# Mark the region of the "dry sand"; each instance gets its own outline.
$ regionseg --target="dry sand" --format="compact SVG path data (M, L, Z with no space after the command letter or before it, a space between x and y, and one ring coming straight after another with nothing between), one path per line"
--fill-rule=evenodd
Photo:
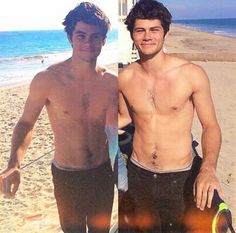
M236 226L236 149L235 145L236 141L236 62L236 38L232 38L220 36L209 33L201 32L175 26L171 26L171 30L165 43L165 47L168 53L171 53L188 59L204 68L208 75L211 83L211 89L217 116L222 132L222 145L217 170L217 175L220 180L226 201L230 208L233 214L233 220L235 228ZM192 133L197 141L200 142L201 134L201 127L196 116L195 116ZM198 148L198 151L201 152L201 144Z
M53 136L47 116L46 110L44 109L36 123L32 141L25 156L22 166L27 164L44 155L42 158L29 166L25 167L21 172L21 184L16 196L14 199L5 199L0 193L0 233L41 233L62 233L59 222L56 204L53 192L53 188L51 172L51 161L53 157ZM14 126L22 113L24 104L28 94L29 89L29 85L25 85L21 86L8 88L0 88L0 153L1 157L0 164L0 170L2 170L6 167L10 152L10 142ZM117 213L118 209L117 204L118 200L117 191L115 193L113 214L111 224L115 224L117 221ZM113 65L106 66L114 72L117 72L117 66L113 64Z
M217 174L220 180L226 200L233 214L233 218L234 226L236 226L236 153L235 145L236 133L236 100L235 95L236 91L236 39L191 30L176 26L172 26L171 31L165 43L165 47L169 53L186 58L203 67L207 73L211 82L212 94L219 123L222 130L222 146L218 164ZM25 168L22 172L22 183L15 199L7 200L0 197L0 233L7 232L11 233L15 232L20 233L35 233L44 232L57 233L61 232L58 219L51 178L50 163L53 156L53 152L49 152L53 149L53 138L48 120L44 109L36 125L33 140L25 157L24 164L28 163L32 160L44 154L48 153L45 157L30 166ZM28 92L28 85L12 88L0 89L0 152L1 156L0 165L0 170L5 167L9 156L10 144L10 140L15 123L21 115L23 106ZM200 143L201 131L201 126L195 116L192 132L196 140ZM117 216L117 208L115 208L112 223L116 222ZM199 145L198 152L202 151ZM117 202L117 195L114 202ZM115 69L114 64L111 68Z

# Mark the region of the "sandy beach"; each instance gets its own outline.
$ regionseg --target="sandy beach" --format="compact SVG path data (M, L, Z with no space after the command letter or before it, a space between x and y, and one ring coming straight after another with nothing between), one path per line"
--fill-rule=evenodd
M22 167L32 162L42 156L39 160L22 169L21 174L21 184L16 196L14 199L4 199L0 193L0 233L38 233L42 232L47 233L62 233L59 222L56 204L53 192L53 188L51 172L51 161L53 157L53 136L45 109L44 108L36 124L32 141L28 149L23 162ZM10 152L10 145L13 129L15 125L22 113L24 104L28 94L29 86L28 84L15 87L0 88L0 152L1 156L0 165L0 170L2 170L6 167ZM116 187L115 192L114 205L111 225L114 225L117 221L117 204L118 200ZM110 70L117 73L117 66L113 64L105 66Z
M236 100L235 96L236 84L236 39L195 31L177 26L172 26L165 44L168 53L187 58L193 62L203 67L207 73L211 82L211 88L218 119L222 132L222 146L217 169L217 175L220 180L226 201L232 211L234 226L236 225L236 150L234 145L236 136ZM36 124L33 138L22 165L27 164L39 157L45 155L44 157L22 170L22 178L20 188L15 199L6 200L0 195L0 233L38 233L42 232L53 233L61 233L55 200L53 194L53 189L50 166L51 161L53 157L53 137L45 110L44 109ZM28 94L28 84L16 87L6 88L0 88L0 152L1 156L0 165L0 170L4 169L7 163L10 151L10 142L13 129L22 112L25 101ZM192 133L195 139L200 143L201 131L201 127L195 116ZM117 220L117 205L115 205L112 220L113 225ZM116 64L109 67L116 70ZM200 144L197 151L201 152ZM114 202L117 203L117 193Z
M176 26L172 26L165 43L165 47L168 53L172 54L192 60L192 62L203 67L209 77L211 84L211 90L218 120L222 131L222 145L217 170L217 175L220 180L222 187L226 203L229 205L233 215L233 225L236 226L236 151L235 147L236 131L236 125L235 121L236 117L236 100L235 96L236 84L236 38L230 38L203 32L196 31ZM195 139L200 143L201 133L201 127L195 115L192 133ZM201 145L199 145L198 150L201 154Z

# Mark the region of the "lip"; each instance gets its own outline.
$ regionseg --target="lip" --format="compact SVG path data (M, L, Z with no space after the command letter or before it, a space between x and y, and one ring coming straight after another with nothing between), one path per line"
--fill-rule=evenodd
M143 43L142 42L141 46L152 46L156 44L151 43L153 44L147 43L149 44Z
M90 49L82 49L79 51L90 53L94 52L96 50Z

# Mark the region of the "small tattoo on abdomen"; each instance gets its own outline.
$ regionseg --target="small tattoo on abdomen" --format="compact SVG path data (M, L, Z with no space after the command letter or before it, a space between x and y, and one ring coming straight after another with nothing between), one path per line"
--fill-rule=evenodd
M152 157L154 160L157 159L158 155L157 157L157 152L155 151L152 153Z

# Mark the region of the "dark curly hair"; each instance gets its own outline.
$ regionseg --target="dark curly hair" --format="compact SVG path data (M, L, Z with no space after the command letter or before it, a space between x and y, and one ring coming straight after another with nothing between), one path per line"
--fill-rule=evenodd
M165 36L168 31L169 31L169 27L171 23L172 16L171 14L165 6L161 3L157 1L153 0L139 0L134 6L129 13L124 23L127 25L127 28L132 36L133 31L136 18L137 19L159 19L164 30L164 32Z
M106 38L106 35L110 27L110 21L103 11L98 7L96 5L89 2L82 2L67 14L62 24L66 27L64 29L68 36L69 37L71 38L77 22L83 22L88 24L100 26L101 32Z

